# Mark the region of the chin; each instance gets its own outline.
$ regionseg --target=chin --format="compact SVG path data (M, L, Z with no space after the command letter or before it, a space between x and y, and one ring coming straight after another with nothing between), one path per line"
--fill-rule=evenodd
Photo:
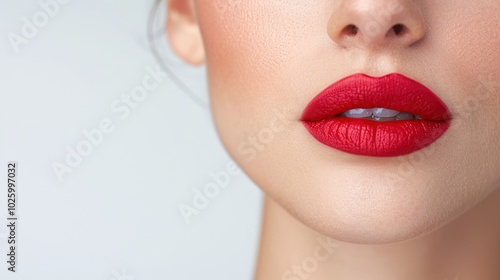
M337 168L337 174L333 176L331 170L324 170L324 174L306 174L311 177L296 177L289 181L279 184L283 188L276 192L279 186L268 186L266 182L261 182L262 186L273 199L299 221L314 230L333 239L343 242L361 244L386 244L404 242L422 237L441 228L455 219L472 207L476 201L469 194L459 191L451 185L442 185L439 181L439 175L432 179L432 173L425 177L418 176L412 177L400 184L388 184L382 176L376 177L375 173L380 175L381 171L372 173L365 168L362 170ZM288 186L285 191L282 186Z
M333 209L318 209L314 216L304 212L304 216L297 216L302 222L307 224L311 228L320 233L338 241L357 244L387 244L398 243L420 238L442 227L453 219L445 213L435 214L424 211L421 213L416 213L413 207L402 206L398 203L393 203L392 206L388 204L377 207L365 207L358 205L339 205Z
M310 212L291 210L297 219L316 231L333 239L343 242L359 244L388 244L408 241L419 238L444 226L453 219L448 213L444 213L434 214L424 210L420 213L414 212L415 207L402 206L396 202L391 205L387 204L376 207L366 207L358 204L352 205L343 203L339 203L334 207L319 207L316 209L309 208ZM426 207L422 204L422 208Z

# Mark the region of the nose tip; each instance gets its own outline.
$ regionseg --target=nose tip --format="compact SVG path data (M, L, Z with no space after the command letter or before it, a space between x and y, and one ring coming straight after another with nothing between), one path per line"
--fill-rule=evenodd
M328 34L332 40L342 47L363 46L397 46L404 47L409 46L422 39L425 35L426 31L425 20L419 7L410 0L340 0L342 1L333 13L328 24Z

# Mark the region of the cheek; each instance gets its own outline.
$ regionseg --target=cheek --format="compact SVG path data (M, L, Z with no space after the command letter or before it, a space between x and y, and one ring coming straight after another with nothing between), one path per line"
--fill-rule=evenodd
M463 5L449 5L447 17L438 19L440 15L434 15L433 24L438 27L440 22L447 22L447 27L436 28L436 37L440 40L432 43L436 51L439 63L446 67L438 67L444 72L452 73L450 78L454 85L447 88L454 90L449 93L453 110L457 121L452 128L456 133L457 138L462 140L456 148L458 154L456 158L468 163L468 167L464 168L465 172L469 171L470 175L475 177L479 174L483 174L484 179L496 177L496 185L490 183L489 188L498 187L498 181L500 165L500 152L498 139L500 139L500 69L500 18L498 14L500 7L500 1L477 1L473 10L459 9L471 3L464 1ZM481 184L471 184L469 188L479 188Z
M286 99L282 86L285 82L281 73L286 60L291 60L293 49L289 36L298 36L299 29L294 29L293 23L289 25L282 23L288 20L298 23L292 13L274 12L273 9L279 9L266 1L250 1L236 0L234 1L199 1L198 8L198 16L207 55L207 71L209 83L212 110L217 127L222 140L226 147L238 161L237 147L243 142L266 126L272 117L270 113L275 109L284 109L276 104L286 104ZM287 26L285 31L282 26ZM275 17L269 15L281 15Z
M311 46L330 46L331 42L326 34L326 24L330 15L323 7L331 5L328 1L319 1L312 5L301 0L279 1L245 1L241 0L225 1L200 1L198 5L198 18L204 39L205 49L207 53L207 65L212 109L222 140L230 150L252 135L256 134L267 127L274 117L274 111L288 112L284 118L297 124L301 112L297 110L303 106L304 99L299 97L304 94L303 87L308 81L320 90L323 85L309 79L307 74L312 66L305 52L311 53ZM301 86L292 86L300 81Z
M473 110L493 108L498 109L500 88L497 81L500 81L500 28L500 18L498 14L500 7L500 0L493 4L489 1L478 1L472 10L461 8L471 4L465 2L461 5L448 5L446 15L429 13L434 33L433 38L429 41L430 51L436 59L435 69L452 74L449 78L456 87L456 91L449 94L456 108L473 107L468 109ZM480 104L467 106L467 99L474 99ZM440 73L435 73L438 78ZM457 114L463 113L457 110Z

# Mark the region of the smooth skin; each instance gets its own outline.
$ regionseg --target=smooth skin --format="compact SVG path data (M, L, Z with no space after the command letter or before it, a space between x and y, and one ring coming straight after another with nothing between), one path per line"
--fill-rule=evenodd
M296 279L371 279L453 279L500 280L500 143L500 15L500 0L313 0L169 0L166 28L172 49L185 61L194 65L206 64L213 117L221 140L229 153L266 195L260 253L255 278L259 280ZM394 72L401 73L426 85L446 103L453 116L451 127L439 140L426 148L405 156L382 158L351 155L324 146L309 134L299 120L303 109L323 88L356 72L378 77ZM334 251L321 247L324 238L339 245Z

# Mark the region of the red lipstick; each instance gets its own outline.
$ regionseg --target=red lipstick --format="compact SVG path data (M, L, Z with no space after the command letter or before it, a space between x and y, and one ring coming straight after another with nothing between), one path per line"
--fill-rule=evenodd
M393 73L382 77L373 77L363 74L358 74L347 77L333 84L321 92L308 104L303 113L301 120L310 134L320 142L328 146L351 154L381 157L399 156L411 153L430 145L443 135L450 125L451 115L446 105L428 88L416 81L397 73ZM388 118L381 118L377 116L365 117L358 115L353 118L349 113L361 111L369 115L371 111L378 112L391 112L395 114L402 113L396 117Z

